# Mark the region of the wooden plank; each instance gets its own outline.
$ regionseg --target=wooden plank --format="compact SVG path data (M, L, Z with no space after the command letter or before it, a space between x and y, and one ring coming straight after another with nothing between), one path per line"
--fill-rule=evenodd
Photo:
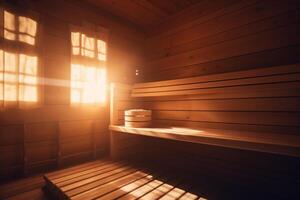
M72 184L69 185L61 188L62 192L63 190L67 196L71 197L75 195L79 194L85 191L87 191L93 188L110 182L114 180L122 177L137 171L137 169L135 169L128 167L121 167L117 169L91 178L83 180L83 181Z
M299 10L290 10L280 15L264 19L260 21L254 21L250 23L231 29L228 28L226 31L221 32L217 34L209 34L208 36L177 45L173 45L172 47L168 48L152 48L148 50L147 60L159 59L166 56L170 56L186 52L216 44L222 42L235 39L235 38L242 37L252 34L282 26L292 25L298 21L299 21ZM190 38L191 36L186 37Z
M179 198L179 200L195 200L199 198L198 196L189 192L186 192L184 195Z
M263 98L258 97L256 98L243 98L221 99L190 99L184 97L180 98L172 98L161 100L157 99L155 100L143 101L143 109L158 110L174 110L209 111L270 111L288 111L295 112L300 111L300 97L285 97Z
M234 148L258 151L299 157L300 155L300 140L299 136L291 135L286 135L266 133L260 133L241 131L210 129L203 129L175 128L129 128L122 126L110 126L111 130L127 133L168 139L182 141L212 145Z
M112 163L103 166L97 167L93 167L92 169L83 171L78 173L67 176L65 176L59 179L52 181L58 187L62 187L67 186L74 183L102 174L109 172L122 166L124 166L120 163Z
M79 135L81 135L92 134L93 130L93 121L91 120L87 120L83 121L72 121L60 122L59 127L60 135L61 139L68 137L73 137Z
M206 20L210 17L215 17L215 12L218 12L223 9L228 7L240 3L234 0L226 1L226 2L218 0L213 2L213 4L208 1L209 0L205 0L203 1L196 1L197 3L195 5L187 7L188 8L184 9L180 12L178 12L171 16L165 20L154 29L153 29L149 35L153 36L162 35L167 35L171 34L175 32L178 32L183 29L186 29L187 24L197 23L196 22L200 18L205 18ZM179 1L177 2L181 2L183 1Z
M145 73L152 73L156 76L146 76L148 77L147 81L161 80L201 76L209 74L215 74L227 72L246 70L250 69L259 68L267 68L271 66L284 65L290 64L299 63L300 59L296 56L300 53L300 45L292 45L280 48L267 50L244 55L240 55L223 59L219 59L214 61L192 65L185 66L184 68L180 67L169 69L163 70L159 69L155 69L151 68ZM157 70L159 70L159 73L156 74Z
M271 125L294 126L299 126L300 122L300 113L294 112L296 113L286 112L261 112L257 111L253 112L243 112L235 111L237 112L224 111L226 112L218 111L180 111L153 111L153 119L162 120L178 120L216 122L228 123L251 124Z
M230 57L248 54L287 46L299 44L299 39L295 36L300 34L296 27L299 25L295 25L290 27L281 27L273 30L269 30L245 37L223 42L218 44L181 54L174 56L172 56L151 62L146 67L154 68L167 69L202 63L209 62L216 60L223 59ZM282 35L289 35L289 37L282 37ZM219 50L222 49L222 51Z
M141 171L137 171L118 179L108 183L99 187L96 187L86 192L72 197L71 199L87 199L96 198L102 196L102 195L110 192L120 187L124 186L142 178L148 175L148 174Z
M135 93L131 95L134 97L145 97L166 96L175 96L203 94L209 94L228 93L254 92L255 91L261 92L264 91L271 91L275 93L277 93L277 91L288 89L292 91L298 90L300 86L298 81L294 82L276 83L271 84L253 85L245 85L232 87L216 88L206 88L194 90L173 91L161 92Z
M47 200L47 198L44 193L42 189L38 188L39 189L35 189L16 195L15 195L11 197L7 198L7 200L15 200L26 199L43 200Z
M177 188L174 188L162 197L159 199L164 200L173 200L177 199L182 196L185 192L184 190L176 187Z
M274 2L274 1L267 0L267 1L257 3L236 11L223 16L218 19L211 20L204 23L198 24L189 29L186 29L173 35L172 39L172 43L174 46L180 44L197 39L206 37L210 35L214 35L218 33L238 27L242 25L279 15L285 12L288 12L295 9L299 8L295 1L291 1L287 2L278 1Z
M26 124L26 129L25 140L27 143L30 142L50 141L53 141L57 139L56 134L56 130L57 126L56 123L52 122L48 122L46 123L34 123Z
M71 167L57 171L45 174L44 177L47 179L54 179L68 175L78 172L83 170L90 169L96 166L107 163L107 160L103 160L101 161L97 160L97 161L90 162L83 164L72 167Z
M9 124L7 125L0 125L0 135L1 139L0 140L0 144L1 146L5 145L20 144L24 141L22 141L22 136L23 135L19 134L23 132L23 125L21 124L13 124L9 125Z
M133 182L118 188L119 189L117 189L98 198L96 199L99 200L116 199L121 197L122 196L135 190L140 187L141 187L146 184L153 180L153 176L151 175L147 175L147 176L137 180Z
M26 143L26 147L27 161L29 162L33 162L45 160L49 159L56 158L56 142L54 141L49 141L51 142L46 141L45 142L33 143L29 143L31 144Z
M156 179L150 182L149 182L141 187L140 187L129 193L119 198L119 199L123 200L127 200L136 199L141 197L157 188L161 186L164 183L161 181Z
M280 75L265 76L259 77L247 78L232 80L215 81L203 82L197 82L190 84L181 84L173 86L165 86L149 88L137 88L133 90L133 94L137 93L145 93L152 92L150 93L161 92L174 91L191 90L200 89L213 88L211 89L222 87L222 88L226 87L230 87L248 85L255 85L272 84L288 82L299 81L300 79L300 73L292 73L294 74Z
M232 4L222 8L221 9L217 7L217 9L210 13L208 13L202 16L201 15L194 20L183 24L184 25L178 26L174 26L166 28L167 26L162 27L163 30L157 29L159 30L159 34L151 34L155 36L154 37L153 40L150 40L149 43L153 43L158 44L162 41L166 39L167 36L175 34L180 31L188 29L195 26L196 25L216 18L241 9L250 5L257 3L257 1L256 0L246 1L243 1L245 0L233 3ZM187 11L183 13L185 15L189 15L190 13L188 9ZM173 21L172 19L171 22ZM159 40L154 40L157 39Z
M293 65L277 66L265 68L253 69L240 71L217 74L202 76L187 78L170 80L162 81L158 81L142 83L137 83L133 85L133 90L139 88L149 88L153 87L170 86L184 84L191 84L199 82L218 81L222 81L235 79L248 78L262 76L270 76L275 75L292 73L296 73L300 72L298 63Z
M205 121L196 121L198 122L193 121L167 120L152 120L154 125L154 127L172 127L175 125L181 127L186 127L200 129L204 128L215 129L231 130L248 131L260 132L269 133L285 134L288 133L291 135L296 135L299 133L300 129L299 127L289 126L272 126L264 125L250 124L228 123L209 122Z
M22 193L27 191L42 187L45 183L43 179L40 175L39 175L28 178L22 179L0 186L0 197L1 199L5 199L16 194Z
M180 181L180 180L178 177L177 179L173 177L173 178L166 181L164 181L164 183L155 189L140 198L141 199L145 200L150 199L158 199L160 198L173 189L177 186Z

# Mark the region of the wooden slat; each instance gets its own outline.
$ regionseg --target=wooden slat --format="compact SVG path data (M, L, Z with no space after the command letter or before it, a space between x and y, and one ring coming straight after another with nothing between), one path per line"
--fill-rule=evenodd
M87 179L83 181L66 186L60 189L65 192L67 196L73 196L89 190L95 187L111 182L111 181L122 177L132 173L133 172L138 170L134 169L133 169L129 167L121 167L106 173Z
M182 98L170 98L167 100L153 100L143 101L143 108L153 110L176 110L181 111L185 110L198 111L260 111L289 111L293 112L300 111L300 97L264 98L244 98L222 99L189 99L184 97Z
M158 60L153 61L146 66L150 68L171 69L169 68L183 67L189 65L211 62L216 60L225 59L231 57L242 55L274 49L291 45L295 45L300 43L300 40L296 37L299 33L296 27L300 24L289 27L282 27L272 30L270 30L245 37L223 42L216 45L213 45L206 48L202 48L189 52L168 57ZM282 37L282 35L287 35L290 37ZM269 39L271 36L272 40ZM219 50L222 49L222 51Z
M119 199L124 200L128 200L135 199L139 198L152 191L159 187L163 184L163 182L159 180L154 180L150 182L125 195L125 196L120 197Z
M296 8L295 10L290 10L284 13L277 16L264 18L260 21L253 21L250 23L231 29L226 28L224 32L220 32L217 34L210 34L203 38L201 38L201 34L197 35L196 33L201 33L194 30L194 40L173 46L170 48L156 48L155 50L149 51L148 59L158 59L168 55L170 56L186 52L200 48L203 48L215 44L229 40L232 40L238 37L242 37L250 34L254 34L258 32L267 30L275 28L279 26L284 26L291 25L298 21L299 21L299 12ZM183 35L182 38L193 38L192 35L186 36ZM166 39L174 40L172 36L170 36ZM203 31L202 35L205 33ZM175 34L175 39L177 36ZM253 19L252 17L249 18Z
M300 73L292 73L294 74L280 75L275 75L262 77L248 78L243 78L242 80L236 79L238 80L229 80L219 81L213 82L215 81L203 82L197 82L190 84L186 85L182 84L177 86L163 86L155 88L151 88L141 89L137 88L133 90L133 93L145 93L152 92L150 93L159 92L175 91L188 90L202 89L211 88L218 88L239 86L246 85L259 85L276 83L280 83L298 81L300 80Z
M186 191L182 189L175 187L177 188L174 188L162 197L159 199L164 200L173 200L177 199L182 196L185 192Z
M118 189L111 192L96 199L100 200L115 199L116 199L128 193L133 191L142 186L148 183L153 180L153 176L152 175L148 175L144 177L126 185L118 188Z
M93 161L95 162L84 163L86 164L79 165L72 167L71 167L61 170L46 174L45 175L44 177L47 178L55 179L56 178L62 177L66 175L72 174L82 170L93 168L95 166L96 166L102 163L100 162L98 161ZM106 161L102 161L102 162L103 163L104 162Z
M262 133L235 131L212 129L200 129L200 130L184 128L130 128L122 126L110 126L110 130L121 132L154 137L183 141L213 145L234 148L250 150L280 154L300 157L300 140L299 136L264 133Z
M145 195L140 198L140 199L147 200L154 199L158 199L176 187L180 181L180 179L178 178L174 178L163 182L163 184L158 187Z
M138 93L133 93L132 96L135 97L145 97L164 96L170 96L189 95L202 94L223 93L221 92L227 93L242 92L267 91L269 90L274 91L275 95L278 90L291 89L292 91L299 90L300 85L300 81L296 81L298 82L287 82L279 83L256 85L246 85L230 87L208 88L203 88L195 90L182 90L176 91L158 92Z
M63 179L57 180L56 179L56 183L53 181L58 187L62 187L67 186L72 184L86 179L91 178L98 175L103 174L107 172L111 171L118 168L122 166L121 164L117 164L113 163L115 164L108 164L104 166L99 167L95 167L90 170L87 170L81 173L77 173L67 177L68 176L63 177Z
M64 176L62 170L58 173L62 177L53 179L46 176L46 191L50 192L50 194L54 195L53 198L68 199L108 199L106 200L115 199L135 199L139 198L146 199L156 199L165 195L172 191L177 187L179 182L181 182L182 178L173 175L169 176L165 171L157 168L151 169L143 167L145 165L137 165L137 163L133 166L126 163L122 166L115 162L110 162L112 166L116 166L116 170L107 171L103 170L99 170L99 166L86 170L84 169L79 172L76 168L73 174L70 174L70 170L65 170L66 176ZM64 179L73 181L71 182L64 182L67 186L60 185L53 182ZM99 175L91 176L86 175L92 175L95 171L99 172ZM72 190L65 190L67 187L72 187ZM93 178L97 176L100 176L94 180ZM103 163L101 160L97 163ZM91 166L96 163L91 163Z
M255 77L262 76L269 76L283 74L296 73L300 72L298 63L294 65L278 66L266 68L247 70L242 71L225 73L210 75L195 77L190 78L178 79L163 81L150 82L144 83L140 83L134 84L133 89L140 88L158 87L165 86L181 85L186 84L191 84L201 82L222 81L226 80L239 79Z
M123 177L110 182L110 183L107 184L99 187L96 187L86 192L72 197L71 199L90 199L99 197L116 189L119 187L121 187L131 183L132 182L144 177L148 175L147 174L141 171L135 171L137 172L132 172L131 174L123 176Z

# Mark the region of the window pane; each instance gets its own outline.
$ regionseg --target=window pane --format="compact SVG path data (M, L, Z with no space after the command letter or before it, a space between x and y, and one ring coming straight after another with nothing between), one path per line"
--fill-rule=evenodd
M4 54L3 50L0 50L0 72L3 71L4 71L4 62L3 64L4 60Z
M78 47L73 47L72 50L73 55L79 55L80 53L80 48Z
M71 102L77 102L79 101L83 103L91 103L104 102L105 100L105 94L106 90L105 81L106 74L104 69L98 69L95 67L86 67L73 64L72 66L71 75L71 89L72 87L71 94ZM82 88L82 90L78 89Z
M4 67L6 72L16 72L17 66L16 67L17 62L17 58L16 54L10 53L5 52L4 55L5 53Z
M85 48L89 50L94 50L95 48L95 42L94 38L86 36L85 34L82 34L82 48Z
M106 42L105 42L101 40L97 40L97 43L98 53L106 54Z
M81 75L80 70L81 72L81 66L76 64L72 64L71 67L71 80L81 80Z
M105 61L106 61L106 55L102 54L98 54L98 60Z
M79 43L80 33L78 32L72 32L71 35L71 40L73 48L74 46L79 47Z
M9 84L5 84L4 87L4 97L6 101L16 101L17 99L17 89L16 85Z
M4 96L3 89L4 84L0 82L0 100L3 100Z
M91 51L86 49L82 49L82 55L92 58L93 58L95 54L94 51Z
M16 38L16 34L12 31L15 31L16 27L15 29L15 17L12 13L5 11L4 12L4 29L5 27L4 34L4 38L10 40L15 40Z
M29 56L22 54L20 54L20 57L19 72L24 74L33 75L37 75L37 57Z
M17 75L15 73L5 72L4 75L4 82L7 83L11 83L16 84L17 82Z
M36 102L37 100L37 87L35 86L24 85L20 85L19 88L19 100L29 102Z
M81 99L81 94L79 89L72 89L71 92L71 102L76 103L80 103Z
M36 37L37 25L36 21L33 20L27 17L24 17L20 16L19 19L19 32L28 34L34 37L35 35Z
M35 43L35 41L34 37L27 35L23 34L19 34L19 41L32 45L36 44Z
M4 12L4 28L9 30L13 31L17 30L15 28L15 17L12 13L5 11Z
M19 75L19 83L24 83L28 84L37 85L37 78L36 76L22 75L23 74Z
M4 30L4 38L10 40L15 40L16 38L16 34L10 31Z

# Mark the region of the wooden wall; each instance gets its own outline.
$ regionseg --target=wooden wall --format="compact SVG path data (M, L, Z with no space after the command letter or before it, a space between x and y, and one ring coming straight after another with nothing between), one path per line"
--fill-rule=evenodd
M220 0L203 0L197 5L185 10L170 18L156 28L149 36L147 40L146 62L144 70L144 74L152 73L152 76L147 75L148 80L161 80L188 77L200 75L242 70L253 68L257 68L296 63L300 61L299 54L300 50L299 27L300 17L299 2L296 0L268 0L264 1L252 0L230 0L226 1Z
M23 3L24 8L35 11L39 16L38 26L42 26L41 43L39 62L44 76L49 84L44 85L42 95L43 99L42 105L37 108L24 110L20 109L8 109L0 112L0 181L25 174L29 174L67 165L98 157L107 153L108 147L108 129L109 105L108 100L105 106L93 107L75 107L70 105L70 88L66 85L52 85L53 81L62 82L70 80L70 24L80 25L84 21L92 23L108 28L110 32L108 47L108 77L110 81L133 82L135 67L141 65L142 59L141 44L144 40L144 35L128 22L112 16L105 12L99 12L94 8L76 1L68 1L50 0L34 1L28 0Z

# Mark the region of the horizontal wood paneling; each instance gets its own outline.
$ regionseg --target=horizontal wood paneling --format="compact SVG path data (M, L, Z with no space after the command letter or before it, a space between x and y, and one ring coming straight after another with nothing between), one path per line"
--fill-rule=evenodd
M260 68L277 65L286 64L298 63L299 40L297 38L298 32L300 8L296 1L292 0L288 1L279 1L244 1L236 2L218 9L211 13L203 15L199 14L194 20L188 23L179 25L180 19L172 19L173 24L178 24L165 29L163 28L156 34L149 36L147 48L147 59L145 73L152 73L153 77L147 76L149 80L159 80L179 78L241 70L253 68ZM187 12L186 16L194 15ZM214 1L209 4L216 5Z

